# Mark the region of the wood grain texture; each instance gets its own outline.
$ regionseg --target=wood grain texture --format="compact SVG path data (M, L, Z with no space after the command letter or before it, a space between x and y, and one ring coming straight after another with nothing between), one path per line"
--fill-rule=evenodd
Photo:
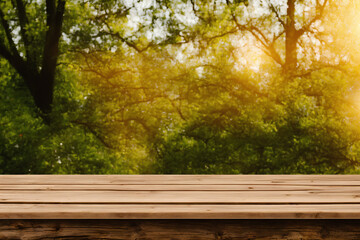
M360 211L359 205L353 204L318 204L300 205L299 204L289 205L218 205L201 204L203 205L189 204L187 205L181 204L170 205L168 204L73 204L4 204L0 206L0 219L98 219L295 219L299 218L304 219L359 219Z
M360 186L322 185L318 186L314 185L284 185L260 184L256 185L252 184L241 185L231 184L188 184L184 185L180 184L166 184L162 185L158 184L141 184L136 185L118 184L96 184L92 185L88 184L79 185L75 184L72 185L68 184L64 185L60 184L56 185L53 184L49 185L8 185L0 185L0 191L4 190L9 191L61 191L102 191L144 191L142 190L151 191L289 191L303 191L326 192L338 192L349 193L360 192Z
M287 239L318 240L322 239L327 240L353 240L360 239L360 220L100 220L0 220L0 239L19 239L36 240L41 239L45 240L54 239L90 239L147 240L151 239L158 240L238 240L242 239L253 240L258 239L267 240L274 239L283 240Z
M175 204L250 204L254 203L259 204L297 204L304 203L308 204L315 203L320 203L324 204L331 203L355 203L360 204L360 192L346 193L341 193L302 191L247 191L219 191L215 193L211 191L120 191L75 191L7 191L0 191L0 203L41 203L45 204L52 203L76 203L121 204L119 203L128 204L134 203L145 204L165 204L163 203Z
M0 175L0 183L9 185L30 184L48 185L55 184L72 185L76 184L80 185L85 184L89 185L106 184L123 184L132 185L143 184L147 185L152 184L168 185L175 184L177 185L182 184L227 184L246 185L251 184L296 185L360 185L360 175Z
M0 219L84 219L89 218L110 219L261 219L360 219L360 175L355 175L0 175Z

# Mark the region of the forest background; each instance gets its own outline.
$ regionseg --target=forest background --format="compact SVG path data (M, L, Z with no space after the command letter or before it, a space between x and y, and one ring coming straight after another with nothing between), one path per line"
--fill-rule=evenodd
M113 0L0 0L0 173L5 174L139 174L320 174L359 173L360 157L360 3L355 0Z

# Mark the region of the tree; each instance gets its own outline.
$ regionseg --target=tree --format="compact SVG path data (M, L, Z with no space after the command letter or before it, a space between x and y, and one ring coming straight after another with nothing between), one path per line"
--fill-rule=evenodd
M356 170L359 165L360 145L359 105L355 104L360 87L357 83L360 54L355 51L358 39L355 17L350 14L350 1L313 0L309 1L293 0L234 0L142 1L108 0L68 1L64 12L56 54L44 54L50 29L47 25L48 7L45 1L23 1L28 22L24 27L26 38L22 36L21 23L18 12L18 0L0 2L3 21L0 30L0 38L6 57L0 58L0 112L5 114L0 115L0 172L5 173L224 173L343 173ZM43 67L54 70L52 106L40 111L47 125L34 110L37 101L19 71L13 66L12 59L19 60L33 76L42 77ZM43 59L50 56L58 56L54 69L45 64ZM59 0L55 4L55 12L61 5ZM338 26L346 23L347 29Z
M59 42L62 31L63 20L66 0L46 0L46 4L36 2L32 3L21 0L13 1L5 1L0 3L0 17L3 35L2 33L0 40L0 55L7 60L16 71L23 79L31 94L38 109L45 122L50 123L50 119L49 115L52 109L54 85L59 49ZM17 28L20 28L20 40L13 38L16 34ZM43 21L42 11L47 12Z
M227 1L225 6L221 1L191 1L194 14L198 19L199 38L206 42L202 57L210 68L203 69L197 89L206 86L206 93L199 98L200 116L193 112L192 116L199 117L185 123L185 127L164 138L164 142L159 145L159 162L161 171L168 173L191 173L195 172L224 173L234 172L253 173L338 173L358 166L356 159L358 152L357 147L359 142L357 124L346 96L355 93L354 75L344 69L346 63L336 60L347 58L344 52L336 52L329 44L335 33L327 30L329 25L324 24L323 18L331 21L331 11L338 10L330 8L331 1L253 1L249 4ZM257 58L267 59L257 52L240 47L245 40L248 45L252 41L276 64L276 68L266 60L258 65L250 63L259 69L254 71L239 64L240 59L236 59L236 52L244 52L245 59L255 53ZM239 68L252 74L253 83L249 78L234 70ZM228 58L216 60L222 54ZM216 103L212 106L212 99L217 99ZM209 88L216 85L217 90ZM251 96L250 100L246 98L247 94ZM226 168L233 163L233 168ZM224 67L226 61L229 68Z

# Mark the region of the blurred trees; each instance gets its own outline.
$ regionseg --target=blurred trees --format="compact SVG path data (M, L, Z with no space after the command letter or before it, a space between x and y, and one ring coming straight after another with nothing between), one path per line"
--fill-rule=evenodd
M358 126L356 116L354 119L354 103L349 101L349 97L357 92L356 74L351 73L350 61L346 60L346 53L339 48L335 52L331 45L333 39L339 36L328 27L338 25L339 17L334 18L334 12L353 2L335 3L331 1L255 1L242 4L228 1L221 6L222 2L214 2L211 8L202 3L192 3L194 12L205 26L200 25L203 30L209 25L215 29L230 29L211 36L206 31L204 39L207 43L207 50L222 47L218 53L213 53L203 58L209 60L213 55L221 58L213 65L220 66L217 73L223 73L214 81L214 68L208 70L209 75L202 79L208 85L217 86L217 91L207 89L218 102L212 107L208 100L200 99L208 104L201 106L202 116L194 122L188 122L186 130L165 141L159 158L163 160L163 171L170 173L230 173L336 173L343 172L357 165ZM225 48L227 52L226 59L220 57ZM258 61L253 66L255 71L246 67L252 66L251 61ZM245 47L247 45L260 49L260 51ZM214 12L220 13L217 20L214 16ZM222 11L214 11L215 4ZM221 25L222 21L226 23L226 27ZM214 37L222 43L215 42ZM240 38L235 34L243 34ZM212 16L207 19L202 16ZM172 159L178 159L175 164ZM240 67L242 71L236 72ZM266 58L263 53L271 58ZM225 81L230 78L231 82Z
M311 0L197 1L146 1L92 0L68 2L62 1L57 2L7 1L1 2L2 24L0 35L2 50L0 83L2 95L0 127L0 168L3 173L188 173L264 173L345 173L357 171L359 154L359 121L357 55L341 43L357 37L353 32L341 32L339 26L341 21L351 21L350 9L354 8L352 1ZM48 81L39 85L51 101L37 100L26 77L12 61L16 55L23 65L36 72L36 82ZM22 3L29 20L21 28L22 22L18 2ZM64 18L55 24L54 20L51 9ZM52 98L45 89L52 89ZM357 28L349 23L349 28ZM335 41L341 37L343 42Z

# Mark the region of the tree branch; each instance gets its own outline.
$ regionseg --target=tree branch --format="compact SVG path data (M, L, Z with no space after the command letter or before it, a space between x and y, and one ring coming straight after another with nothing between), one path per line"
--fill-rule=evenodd
M277 10L276 10L274 6L271 2L267 0L267 2L272 12L276 14L275 15L278 20L285 29L286 25L286 24L279 14Z
M42 71L45 69L51 73L52 75L55 70L58 54L58 47L61 34L62 25L65 8L65 0L58 0L58 3L56 9L54 9L55 5L55 0L46 0L47 12L47 23L49 28L46 33L46 38L43 56Z
M83 126L85 128L92 134L96 137L96 139L106 147L110 149L116 149L111 144L107 143L101 135L94 129L92 125L86 122L79 121L77 120L73 120L75 121L71 121L71 123Z
M108 34L117 38L127 45L128 46L132 48L138 52L139 53L141 53L145 51L151 47L154 46L152 45L154 44L150 43L146 46L144 48L140 48L134 43L129 41L120 35L120 33L116 32L117 33L112 32L109 28L110 32L105 32Z
M224 32L220 34L209 37L207 39L209 42L217 38L220 38L225 36L231 34L238 32L238 30L236 27L226 32Z
M0 15L1 23L3 27L9 44L11 52L15 55L19 55L18 51L14 42L11 34L11 30L9 25L5 18L4 14L1 8L0 11Z
M46 0L46 4L47 20L47 26L49 27L53 26L55 17L56 9L55 0Z
M322 4L317 4L320 6L316 8L316 13L315 17L314 17L306 24L300 29L298 30L297 31L298 36L300 36L304 34L304 32L309 31L312 24L316 22L316 21L321 19L323 15L324 11L325 8L328 2L328 0L324 0L324 3L321 5ZM316 2L318 3L318 1Z
M194 1L195 0L190 0L191 5L192 3L192 8L195 16L204 22L206 22L206 21L203 17L198 15L198 10L196 10L196 5Z
M11 54L11 53L1 41L0 44L0 55L4 57L15 69L23 78L27 77L26 64L26 62L19 56L18 56Z
M241 30L245 30L251 33L256 40L260 42L262 46L267 50L265 51L263 50L266 54L275 60L275 62L282 66L284 64L280 56L277 52L274 47L274 42L284 33L279 34L279 35L276 39L275 37L271 43L262 32L256 26L252 25L250 25L250 27L243 25L240 24L237 19L231 7L231 14L233 21L240 31ZM230 4L229 0L226 0L227 5L229 6Z
M26 10L23 2L21 1L23 0L16 0L16 6L19 20L20 26L20 31L23 42L25 47L26 57L31 62L33 61L33 57L30 51L30 42L26 33L26 27L28 23L27 15L26 14Z

